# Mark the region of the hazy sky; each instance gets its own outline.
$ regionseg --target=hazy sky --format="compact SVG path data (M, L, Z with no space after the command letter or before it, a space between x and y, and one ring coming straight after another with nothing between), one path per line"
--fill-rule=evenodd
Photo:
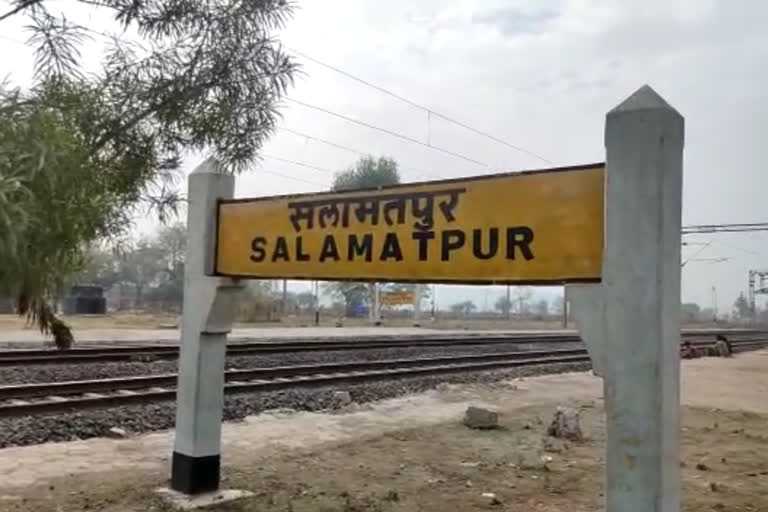
M645 82L651 85L686 117L684 224L768 221L766 162L768 125L768 33L763 26L768 16L768 3L758 0L724 1L704 0L658 1L518 0L316 0L299 2L296 15L281 36L286 46L338 67L564 166L604 160L603 131L605 113ZM425 113L311 62L302 60L304 71L290 97L451 149L488 165L474 164L287 102L281 126L367 152L391 156L401 164L405 181L479 174L495 171L548 167L543 161L433 118L429 124ZM730 258L723 262L691 261L683 268L683 298L712 306L712 286L716 286L720 311L729 311L737 294L746 288L748 269L768 269L768 233L686 236L687 242L709 243L696 258ZM354 162L357 155L280 130L264 149L263 167L237 179L237 196L312 191L329 187L333 174L282 162L271 157L286 158L329 170L338 170ZM26 39L22 19L0 23L0 71L19 84L28 83L32 64L31 53L18 42ZM440 302L446 304L471 296L481 305L487 293L491 305L502 289L459 288L441 291ZM93 9L60 0L55 5L80 22L108 25ZM98 45L91 44L85 54L86 63L97 63ZM705 246L683 246L684 259ZM189 169L199 161L191 157L187 163Z

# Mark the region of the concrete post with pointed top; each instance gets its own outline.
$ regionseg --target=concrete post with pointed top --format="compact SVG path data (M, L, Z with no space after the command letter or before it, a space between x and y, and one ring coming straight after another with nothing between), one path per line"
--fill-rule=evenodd
M210 159L202 163L188 177L187 251L185 263L180 355L178 369L176 424L171 483L172 490L188 495L194 495L217 490L220 482L220 442L224 395L224 378L227 334L231 331L236 294L241 288L239 283L230 279L212 277L213 272L216 230L216 213L218 200L233 198L235 177L222 171L214 160Z
M678 512L680 496L679 453L679 395L680 279L681 221L684 118L649 86L644 86L607 114L605 134L606 158L606 215L601 308L604 314L598 321L603 324L604 388L607 419L606 502L608 512Z

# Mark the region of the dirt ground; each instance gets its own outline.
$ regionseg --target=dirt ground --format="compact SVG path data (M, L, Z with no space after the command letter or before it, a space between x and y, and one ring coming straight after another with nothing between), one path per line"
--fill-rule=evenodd
M162 314L145 314L119 313L121 314L99 315L63 316L61 317L74 331L83 330L112 328L125 329L168 328L176 326L178 322L178 315ZM24 329L37 330L36 325L29 323L25 317L8 314L0 314L0 330L15 330Z
M338 414L305 413L264 415L227 428L224 453L224 487L254 491L255 497L209 508L218 512L385 512L490 510L587 512L601 509L602 496L604 425L599 379L586 374L566 374L487 385L456 386ZM768 350L729 359L703 359L684 362L682 451L683 511L768 511ZM105 471L94 468L68 474L73 467L61 463L59 476L48 476L25 487L13 487L13 472L0 481L0 510L32 512L97 510L111 512L165 511L171 509L152 493L156 487L167 485L168 467ZM580 408L586 441L566 442L546 437L546 426L558 403ZM488 404L500 410L502 428L488 431L471 430L461 424L461 413L467 403ZM140 449L141 437L130 441L106 441L119 451ZM43 473L57 470L48 466Z
M138 329L170 327L179 324L179 315L170 314L127 313L126 312L101 315L62 316L63 320L75 330L101 329L110 328ZM471 329L476 330L511 329L561 329L561 321L517 320L506 320L442 319L434 322L425 318L421 325L426 328L435 329ZM254 326L265 327L314 327L314 317L303 317L289 316L278 321L249 323L238 322L235 326L242 327ZM35 325L29 325L25 318L14 315L2 314L0 318L0 330L11 329L36 329ZM413 320L409 318L384 318L382 325L394 327L413 326ZM348 318L343 320L344 327L366 326L371 324L367 318ZM319 326L328 327L335 327L338 319L331 315L322 315Z
M148 329L171 328L178 325L179 315L167 314L130 313L125 312L103 315L62 317L64 321L74 329L76 337L78 330L103 329L117 328L122 329ZM449 318L436 320L435 323L426 317L420 326L429 329L465 330L556 330L563 328L560 320L453 319ZM314 324L314 318L289 316L279 321L251 323L237 323L235 327L304 327L311 328ZM0 330L37 329L37 327L28 323L25 318L16 315L0 314ZM414 322L409 318L385 318L382 325L386 327L410 327ZM344 327L369 326L370 322L364 318L343 320ZM326 327L335 327L337 319L329 315L323 315L319 326ZM726 328L730 326L701 323L691 325L692 328ZM570 328L574 327L571 321Z
M75 331L76 339L78 331L97 329L147 329L172 328L178 325L179 315L167 314L129 313L124 312L104 315L65 316L61 318ZM468 330L507 330L511 329L528 330L554 330L563 328L560 321L516 320L509 321L504 319L495 320L445 319L434 322L426 318L420 325L427 329ZM250 323L236 322L235 327L283 328L288 327L299 327L310 328L314 327L314 318L290 316L278 321ZM25 329L36 330L37 326L28 324L25 318L14 315L1 314L0 319L0 331ZM383 320L382 327L411 327L414 321L409 318L391 318ZM350 327L371 326L370 321L366 318L343 319L343 326ZM330 315L322 315L319 327L337 327L337 317Z

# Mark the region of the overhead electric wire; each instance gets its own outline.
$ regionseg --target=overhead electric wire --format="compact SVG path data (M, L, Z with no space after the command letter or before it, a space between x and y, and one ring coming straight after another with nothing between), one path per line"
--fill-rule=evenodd
M727 261L728 261L734 258L731 257L719 257L715 258L704 258L690 259L686 261L691 262L698 262L715 263L719 263Z
M24 42L14 38L9 37L4 35L0 35L0 39L10 42L12 42L26 47L27 43Z
M711 245L711 241L706 243L698 250L688 258L682 262L681 267L684 267L686 264L697 256Z
M318 137L285 127L281 127L280 130L317 142L346 151L364 156L371 154L366 152L359 150ZM403 166L398 166L404 170L412 171L425 177L437 178L437 176L422 170Z
M325 62L321 61L298 50L287 47L285 48L297 55L367 86L416 108L423 110L428 114L428 119L433 116L444 120L474 133L480 135L519 152L526 154L548 164L554 163L544 157L522 147L510 143L502 139L491 134L473 127L454 118L413 101L389 90Z
M363 126L370 129L382 132L394 137L438 151L443 153L488 168L488 164L459 153L437 146L431 145L401 133L397 132L370 124L316 105L309 104L305 102L291 98L284 98L287 100L307 108L313 109L344 120L353 123Z
M716 233L733 232L768 231L768 222L762 222L760 223L743 223L721 224L699 225L683 226L682 231L683 234Z
M761 256L761 253L753 250L747 249L729 244L719 241L714 241L715 244L721 245L728 248L733 249L755 256Z
M285 127L280 127L279 130L287 132L307 139L322 143L339 149L358 154L365 154L364 152L330 141Z
M259 170L263 172L284 178L306 183L312 185L321 187L325 187L327 185L321 183L308 180L295 176L284 174L278 172L265 169L261 166Z
M318 171L327 173L334 174L333 170L328 169L312 165L281 157L268 154L262 154L263 157L303 167Z

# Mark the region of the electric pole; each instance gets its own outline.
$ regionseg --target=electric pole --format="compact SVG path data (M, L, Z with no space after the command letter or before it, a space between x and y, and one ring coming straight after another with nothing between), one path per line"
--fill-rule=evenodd
M282 291L281 314L281 318L284 318L286 316L287 302L287 281L288 280L284 279L282 285Z
M511 298L510 285L506 285L506 299L505 308L506 318L507 320L511 320Z
M563 290L563 308L562 315L563 313L562 322L563 329L567 329L568 325L568 298L567 293L568 287L564 285Z

